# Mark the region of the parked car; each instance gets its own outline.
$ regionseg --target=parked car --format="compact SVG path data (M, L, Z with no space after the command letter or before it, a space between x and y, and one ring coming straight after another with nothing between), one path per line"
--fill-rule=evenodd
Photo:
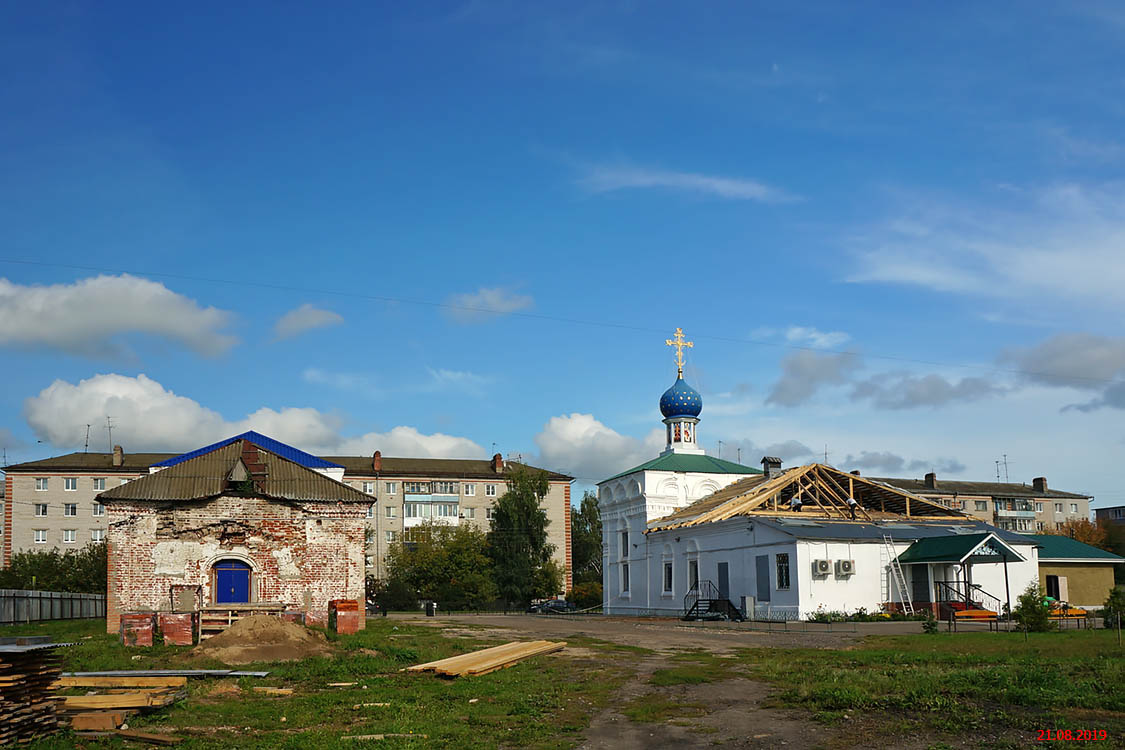
M536 603L531 605L527 611L530 613L555 614L563 614L576 611L576 605L563 599L556 599Z

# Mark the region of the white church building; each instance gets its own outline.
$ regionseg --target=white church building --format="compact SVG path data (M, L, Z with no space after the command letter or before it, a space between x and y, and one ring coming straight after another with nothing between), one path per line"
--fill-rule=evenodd
M890 485L818 463L783 470L779 459L764 457L762 470L707 456L698 446L698 428L702 397L683 380L683 348L691 346L676 329L678 376L659 402L667 437L666 449L655 458L597 484L603 527L603 603L606 614L631 614L754 617L760 619L804 619L818 612L840 612L930 609L941 617L956 609L998 612L1039 578L1035 539L997 528Z

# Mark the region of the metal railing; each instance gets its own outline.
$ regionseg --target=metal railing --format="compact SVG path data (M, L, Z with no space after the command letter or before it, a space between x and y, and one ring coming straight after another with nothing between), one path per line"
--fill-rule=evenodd
M106 613L106 596L102 594L24 590L0 589L0 625L20 624L38 621L105 617Z

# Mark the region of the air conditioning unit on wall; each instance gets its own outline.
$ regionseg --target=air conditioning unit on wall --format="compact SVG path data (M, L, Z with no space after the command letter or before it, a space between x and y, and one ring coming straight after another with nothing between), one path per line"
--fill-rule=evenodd
M830 574L832 569L830 560L822 559L820 560L813 560L812 564L813 576L826 576Z
M849 576L854 574L855 570L855 564L854 560L837 560L835 563L835 572L837 576Z

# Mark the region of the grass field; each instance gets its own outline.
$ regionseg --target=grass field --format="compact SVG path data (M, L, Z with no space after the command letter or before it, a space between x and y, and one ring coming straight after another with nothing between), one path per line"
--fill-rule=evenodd
M151 724L170 728L186 739L181 748L292 748L301 750L367 746L364 742L342 742L342 735L414 734L377 742L378 747L492 748L501 746L564 747L574 744L592 712L605 703L626 672L614 670L573 669L571 660L545 655L484 677L447 680L428 674L400 674L401 667L457 654L493 643L471 639L448 639L435 630L376 618L357 636L328 636L339 649L335 657L241 667L271 671L269 678L189 680L189 698L158 713L133 717L129 726L140 729ZM79 641L79 645L66 650L66 671L174 668L223 668L220 664L188 658L187 647L126 648L104 630L104 620L57 622L0 629L0 636L23 634L51 635L58 641ZM37 750L73 748L78 739L88 748L126 747L118 740L77 738L67 733L28 746ZM254 685L294 688L292 696L269 697L251 692ZM328 682L358 682L355 688L329 688ZM373 702L390 704L356 708Z

